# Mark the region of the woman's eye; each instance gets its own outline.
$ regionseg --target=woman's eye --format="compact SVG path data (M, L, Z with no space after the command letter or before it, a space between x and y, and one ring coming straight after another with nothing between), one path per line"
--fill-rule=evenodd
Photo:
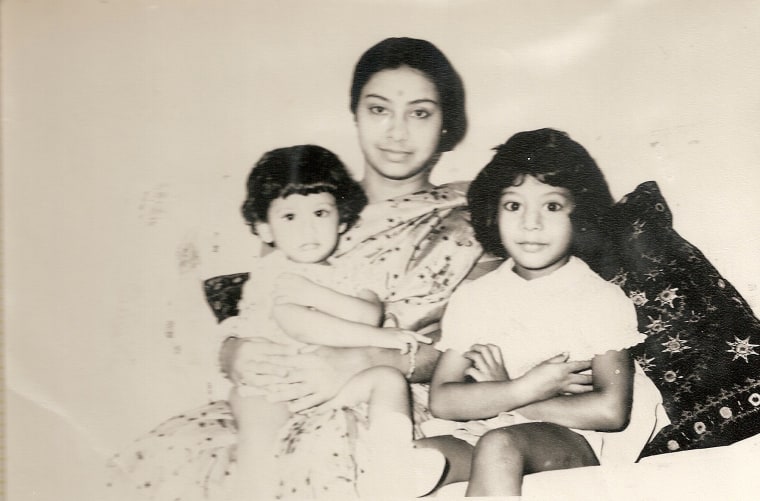
M432 115L431 114L428 110L424 109L416 109L411 112L411 116L414 118L423 119L427 118Z
M551 212L561 211L563 209L563 205L559 203L555 202L549 202L546 207Z
M518 210L520 206L519 202L509 201L503 204L503 206L504 210L512 212Z
M281 216L282 218L283 219L287 221L293 221L295 218L295 214L290 213L286 213Z
M325 209L320 209L316 211L315 212L314 214L319 218L325 217L329 215L329 211Z
M387 113L387 108L384 107L379 105L374 105L369 107L369 111L373 114L378 115L382 115Z

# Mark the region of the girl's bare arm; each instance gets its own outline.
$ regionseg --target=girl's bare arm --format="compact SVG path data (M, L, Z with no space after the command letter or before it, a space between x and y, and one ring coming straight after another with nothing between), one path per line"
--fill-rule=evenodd
M502 412L524 406L541 398L547 398L551 395L540 395L541 390L534 380L523 378L501 381L467 382L465 372L471 366L471 362L459 353L448 349L441 357L435 369L430 388L430 409L434 416L446 419L463 421L467 420L491 418ZM557 391L552 389L552 396Z
M563 395L531 404L517 410L527 418L551 422L572 428L605 431L619 431L627 426L630 416L633 394L634 365L628 350L612 351L596 356L592 361L593 383L593 391L581 394Z

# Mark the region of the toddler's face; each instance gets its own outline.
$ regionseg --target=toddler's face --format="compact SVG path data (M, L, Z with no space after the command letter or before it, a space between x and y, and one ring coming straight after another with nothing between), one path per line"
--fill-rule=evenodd
M501 197L498 215L499 231L502 242L507 252L514 260L516 273L527 280L547 275L563 266L569 260L573 231L570 215L574 207L571 195L567 189L546 184L531 176L525 176L520 186L510 186L504 190Z
M257 231L265 242L272 243L291 260L302 263L322 263L331 255L337 244L339 236L345 229L345 224L339 222L339 215L333 194L324 192L305 195L295 194L273 200L267 212L268 222L257 224Z

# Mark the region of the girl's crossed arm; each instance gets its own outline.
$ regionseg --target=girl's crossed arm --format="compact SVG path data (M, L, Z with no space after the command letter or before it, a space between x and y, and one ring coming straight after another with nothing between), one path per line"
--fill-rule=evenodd
M611 351L595 357L591 362L593 386L590 391L577 391L570 394L559 394L568 384L575 384L576 379L583 376L574 372L588 368L588 362L556 363L565 361L557 357L543 362L515 380L484 380L472 383L466 382L466 371L472 371L471 360L452 350L448 350L441 358L433 376L430 401L431 412L438 417L454 420L486 419L497 415L501 412L516 410L526 418L550 422L572 428L611 431L623 429L628 423L632 401L633 383L633 362L627 350ZM491 365L500 365L498 360Z
M491 418L502 412L516 409L532 403L553 397L562 391L587 392L582 386L587 377L576 373L589 367L589 361L566 362L567 354L558 355L543 362L521 377L511 380L506 373L499 349L493 345L475 345L465 355L453 350L447 350L440 358L433 374L430 390L430 410L436 417L460 421ZM477 370L472 363L476 358L479 362ZM468 375L477 382L467 382Z
M630 418L633 394L634 363L627 349L616 351L609 351L592 359L593 391L584 394L560 395L550 399L535 402L518 409L519 413L530 419L546 421L572 428L602 431L620 431L626 427Z

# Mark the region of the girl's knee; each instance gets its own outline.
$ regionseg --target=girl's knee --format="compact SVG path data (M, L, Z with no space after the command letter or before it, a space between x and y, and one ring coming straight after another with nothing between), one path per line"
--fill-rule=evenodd
M503 459L510 457L520 456L521 442L519 435L513 430L508 427L491 430L485 433L479 440L476 445L475 453L479 458L487 457Z

